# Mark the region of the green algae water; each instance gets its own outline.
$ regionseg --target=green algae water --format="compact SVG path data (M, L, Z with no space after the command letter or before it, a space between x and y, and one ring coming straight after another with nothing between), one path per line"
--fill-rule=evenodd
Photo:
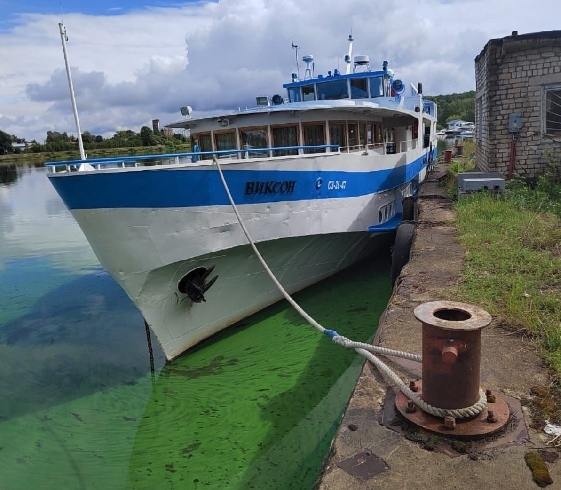
M24 168L0 177L0 422L0 489L310 489L314 486L363 362L362 357L337 345L305 323L286 302L278 303L225 331L169 365L153 339L155 372L150 371L150 360L142 317L112 279L102 270L79 229L50 186L42 169ZM320 323L350 338L365 341L373 335L391 292L389 276L389 250L382 253L296 295L296 300Z

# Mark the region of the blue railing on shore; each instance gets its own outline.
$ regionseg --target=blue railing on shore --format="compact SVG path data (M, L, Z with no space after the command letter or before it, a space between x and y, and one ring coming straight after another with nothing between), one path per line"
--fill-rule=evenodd
M55 172L57 167L77 167L83 164L89 164L93 166L112 165L119 165L126 166L127 163L134 164L142 160L153 160L176 159L179 164L179 158L190 158L195 162L202 159L206 156L219 158L225 156L242 155L246 155L254 153L261 154L273 155L277 152L293 152L302 150L302 154L307 154L306 151L329 150L339 152L340 145L316 145L314 146L294 146L244 149L240 150L225 150L201 152L192 152L161 154L140 155L134 156L94 158L82 160L72 160L53 162L46 162L44 166L51 167ZM276 156L288 156L285 154Z

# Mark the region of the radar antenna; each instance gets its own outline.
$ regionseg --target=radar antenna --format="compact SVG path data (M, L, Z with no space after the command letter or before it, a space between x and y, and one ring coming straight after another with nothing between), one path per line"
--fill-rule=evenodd
M298 79L300 78L299 65L298 56L298 52L299 46L294 44L294 42L292 42L292 48L295 49L295 53L297 70Z
M302 59L306 64L306 68L305 72L304 79L309 79L313 78L314 74L314 62L313 64L314 59L313 55L304 55Z

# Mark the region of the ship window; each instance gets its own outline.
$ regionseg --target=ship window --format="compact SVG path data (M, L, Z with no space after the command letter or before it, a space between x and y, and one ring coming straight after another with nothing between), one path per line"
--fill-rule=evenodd
M315 100L315 88L313 84L311 85L307 85L302 87L303 101L308 101Z
M201 133L196 135L201 152L213 152L211 133L208 133ZM202 155L200 158L204 160L205 159L212 159L212 155Z
M288 91L289 101L292 102L300 102L301 100L300 90L299 86L294 88L289 88Z
M334 80L326 82L318 83L317 88L318 100L335 100L339 99L348 98L348 91L347 80L345 79L343 80Z
M221 151L227 150L236 149L237 145L236 144L236 136L234 131L229 131L227 132L214 133L216 148L216 150Z
M325 133L323 124L307 124L303 126L304 146L316 146L325 145ZM322 149L305 149L305 153L325 153L326 149L324 148Z
M561 85L556 85L554 86L548 86L544 87L545 108L544 113L545 118L544 125L544 130L545 134L556 135L561 135Z
M368 98L367 79L365 78L350 79L351 91L351 98L353 99Z
M384 90L383 77L371 77L370 80L370 93L371 97L379 97L384 95Z
M358 130L357 123L352 122L354 123L348 123L348 143L351 150L355 149L358 145Z
M289 149L286 147L298 146L298 127L294 124L293 126L273 127L272 129L273 145L275 148L282 147L282 149L276 150L273 151L273 156L298 155L298 149Z
M240 137L242 149L247 150L253 150L268 147L267 129L264 127L261 128L257 127L255 128L248 128L240 129ZM268 152L258 152L252 151L247 153L247 158L256 158L268 156Z
M361 122L359 125L359 129L360 135L359 133L360 140L360 144L364 147L367 143L367 126L368 126L366 122Z
M381 124L377 124L375 123L373 128L374 134L374 143L382 143L383 141L383 137L382 126Z
M345 131L345 123L337 123L329 122L330 140L330 144L337 144L341 147L346 147L345 136L346 136Z

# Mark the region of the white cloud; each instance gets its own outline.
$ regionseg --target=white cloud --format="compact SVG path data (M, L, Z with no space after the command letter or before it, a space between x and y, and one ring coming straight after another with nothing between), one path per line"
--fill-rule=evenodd
M521 0L420 0L389 4L380 0L284 0L223 0L218 3L191 3L183 6L143 9L121 15L93 16L74 14L64 16L69 38L68 48L82 129L101 134L111 134L122 127L137 130L157 117L163 124L179 118L179 106L190 104L197 111L228 109L252 104L256 95L282 93L282 87L295 69L293 41L300 46L299 55L314 53L317 73L343 67L342 57L347 51L346 38L351 28L355 39L355 54L369 54L374 68L386 59L399 76L414 83L422 81L425 93L442 94L474 89L474 59L489 39L509 35L513 29L521 33L555 29L561 8L557 0L543 0L539 9L530 9ZM28 139L44 139L47 130L75 133L56 16L34 14L21 16L17 25L8 31L0 31L0 129Z

